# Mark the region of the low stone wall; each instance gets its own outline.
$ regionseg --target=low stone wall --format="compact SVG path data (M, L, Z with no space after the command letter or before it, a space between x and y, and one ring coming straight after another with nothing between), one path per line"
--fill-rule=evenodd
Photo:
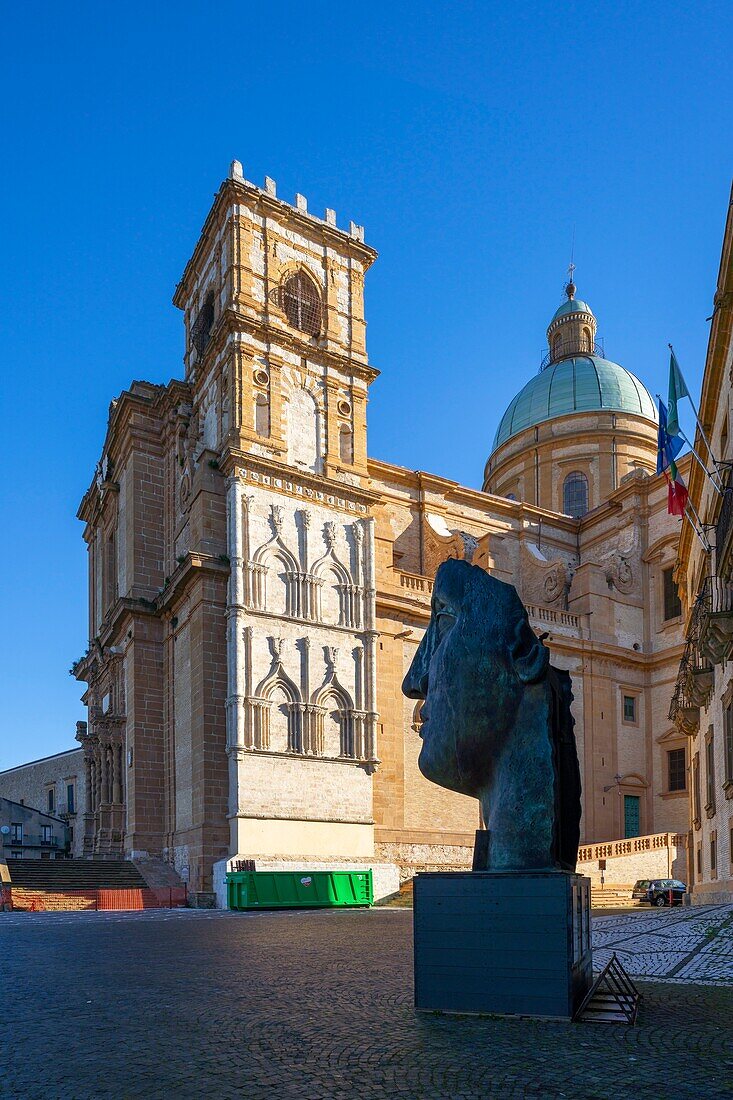
M733 904L733 880L720 880L705 883L694 886L691 898L692 905L706 905Z
M411 880L417 873L456 870L471 870L473 858L473 847L463 845L437 845L402 843L376 843L375 854L380 858L398 867L400 883Z
M47 891L29 887L13 886L11 891L12 905L13 910L26 911L81 911L97 909L97 891L92 889L88 891Z
M577 872L589 877L595 887L601 884L600 860L605 858L606 868L603 873L605 884L633 885L638 879L675 878L686 882L687 864L684 836L677 834L656 834L646 837L639 837L626 841L617 841L580 847L579 855L588 857L578 861Z

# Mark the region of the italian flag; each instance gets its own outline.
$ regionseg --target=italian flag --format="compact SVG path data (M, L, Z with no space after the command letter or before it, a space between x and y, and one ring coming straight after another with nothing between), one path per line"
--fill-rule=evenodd
M669 464L669 472L665 471L668 482L668 514L680 516L684 516L689 494L687 489L675 463L673 458Z

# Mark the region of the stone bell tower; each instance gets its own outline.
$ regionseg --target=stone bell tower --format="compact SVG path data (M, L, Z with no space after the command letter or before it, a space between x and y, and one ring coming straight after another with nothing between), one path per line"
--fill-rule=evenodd
M311 214L301 194L292 206L277 197L275 182L267 178L263 189L247 181L237 160L217 196L173 300L184 312L186 327L185 371L194 396L182 434L178 492L182 500L190 493L191 467L205 454L225 479L228 582L226 617L226 749L229 765L230 856L365 856L373 854L372 773L377 765L374 538L366 452L366 390L377 374L366 359L363 278L377 254L364 243L361 226L339 229L332 209L322 219Z

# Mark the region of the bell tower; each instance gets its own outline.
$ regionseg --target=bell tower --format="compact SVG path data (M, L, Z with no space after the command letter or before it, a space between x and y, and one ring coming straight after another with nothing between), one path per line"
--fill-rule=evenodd
M367 361L363 287L365 274L377 256L355 222L340 230L333 209L314 217L300 193L292 205L277 197L276 183L268 178L261 189L245 179L241 164L235 160L217 195L173 300L186 317L185 374L193 395L191 415L200 449L224 477L228 566L227 627L226 749L229 762L230 857L368 856L373 854L372 774L377 765L375 585L373 501L367 468L366 413L368 387L378 374Z

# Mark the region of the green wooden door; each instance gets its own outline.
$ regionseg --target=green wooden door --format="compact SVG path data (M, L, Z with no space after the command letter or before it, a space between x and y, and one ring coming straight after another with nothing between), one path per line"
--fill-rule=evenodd
M637 796L624 795L624 836L627 838L635 837L640 835L640 798Z

